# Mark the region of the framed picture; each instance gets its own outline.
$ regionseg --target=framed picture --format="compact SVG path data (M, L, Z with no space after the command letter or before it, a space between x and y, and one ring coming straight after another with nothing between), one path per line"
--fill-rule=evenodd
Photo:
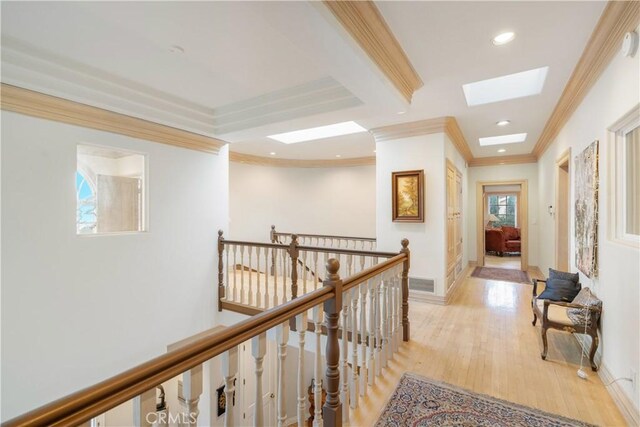
M424 170L414 170L412 171L392 172L392 222L424 222Z

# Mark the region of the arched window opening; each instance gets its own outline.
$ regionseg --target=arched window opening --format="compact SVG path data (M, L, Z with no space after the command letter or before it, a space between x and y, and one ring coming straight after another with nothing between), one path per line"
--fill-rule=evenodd
M76 170L76 189L77 211L76 222L78 234L88 234L96 232L97 218L96 193L93 187L82 172Z

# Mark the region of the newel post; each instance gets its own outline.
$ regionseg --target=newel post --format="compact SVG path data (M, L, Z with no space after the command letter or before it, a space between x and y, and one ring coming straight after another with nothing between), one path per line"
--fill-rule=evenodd
M403 262L402 281L402 315L403 337L403 341L408 342L410 339L410 326L408 316L409 307L408 302L409 291L408 280L408 275L410 267L410 259L409 240L405 238L401 242L402 246L401 253L407 254L407 259Z
M276 226L275 225L271 225L271 229L270 234L271 243L277 243L276 238L276 234L275 236L276 230L275 231Z
M340 265L338 260L332 258L328 260L326 265L327 275L322 285L332 287L335 293L335 297L324 303L324 311L325 315L327 332L326 355L326 365L325 382L327 397L322 412L325 427L330 427L342 425L342 404L340 400L340 376L339 367L340 351L338 339L338 322L340 313L342 306L342 282L338 274Z
M297 267L299 255L298 245L297 241L298 237L295 233L291 237L291 242L289 246L288 252L290 256L291 262L291 283L292 299L297 298L297 294L298 286L297 282L298 276Z
M218 233L218 311L222 311L222 307L221 303L223 298L225 298L224 277L223 253L224 249L224 245L223 230L219 230Z

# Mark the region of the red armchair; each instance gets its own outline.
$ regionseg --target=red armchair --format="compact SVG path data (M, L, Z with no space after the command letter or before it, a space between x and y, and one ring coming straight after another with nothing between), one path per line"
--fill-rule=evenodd
M520 229L516 227L502 226L501 228L489 229L485 229L485 252L496 252L501 256L506 252L521 252L521 242Z

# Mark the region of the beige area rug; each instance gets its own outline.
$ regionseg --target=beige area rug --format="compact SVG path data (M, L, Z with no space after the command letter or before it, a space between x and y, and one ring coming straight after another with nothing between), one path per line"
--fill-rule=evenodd
M521 427L546 427L591 426L585 423L485 395L476 393L445 383L436 381L411 373L405 372L375 426L380 427L402 426L421 427L435 427L446 426L469 427L473 426L486 427L516 426Z
M476 267L470 276L474 277L491 280L512 282L517 283L531 283L528 273L520 270L485 267Z

